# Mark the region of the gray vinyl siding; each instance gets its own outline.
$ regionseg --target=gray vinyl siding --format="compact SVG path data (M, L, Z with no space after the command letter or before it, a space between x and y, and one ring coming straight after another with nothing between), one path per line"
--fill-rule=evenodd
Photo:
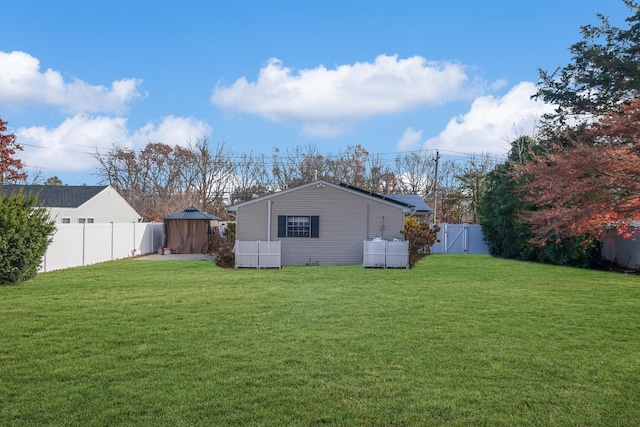
M236 239L243 241L267 241L268 239L267 233L268 201L264 200L265 201L259 201L238 210L236 214Z
M267 240L268 204L271 200L271 241L281 240L282 265L350 265L363 264L363 240L378 236L388 239L400 237L403 226L404 215L402 207L382 200L331 186L322 188L312 185L271 197L267 200L259 201L239 207L236 218L238 240ZM293 237L278 238L278 219L279 215L294 216L319 216L319 238Z

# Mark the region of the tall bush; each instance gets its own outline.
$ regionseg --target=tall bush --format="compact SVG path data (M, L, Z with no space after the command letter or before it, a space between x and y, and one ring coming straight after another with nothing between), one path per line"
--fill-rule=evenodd
M511 162L506 162L497 166L487 177L487 187L478 207L479 220L482 230L485 242L488 246L491 254L499 257L531 261L537 261L538 248L529 241L533 236L530 225L523 218L524 212L532 208L522 199L518 184L511 175Z
M428 222L420 220L414 217L405 218L402 234L405 240L409 241L409 263L411 267L418 261L430 253L431 248L437 239L437 232L441 229L436 225L432 228Z
M214 233L213 238L213 251L215 258L215 262L219 267L230 268L235 267L235 255L234 251L235 239L235 223L228 223L222 236L218 233Z
M30 279L36 275L38 268L55 231L54 221L50 218L48 210L37 206L37 196L26 197L22 191L6 197L0 190L0 284L21 282Z

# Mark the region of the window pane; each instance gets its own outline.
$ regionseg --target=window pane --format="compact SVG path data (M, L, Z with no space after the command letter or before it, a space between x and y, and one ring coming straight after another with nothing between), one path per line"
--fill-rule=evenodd
M310 219L308 216L298 217L294 217L290 216L292 217L287 217L287 237L310 237Z
M94 218L87 218L87 223L94 223Z
M86 222L86 218L78 218L78 223L84 223Z
M70 224L71 223L71 219L69 218L62 218L62 223L66 224Z

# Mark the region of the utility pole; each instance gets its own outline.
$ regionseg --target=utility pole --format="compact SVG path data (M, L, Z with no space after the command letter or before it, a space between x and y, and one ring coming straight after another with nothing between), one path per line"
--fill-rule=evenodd
M433 224L437 226L437 209L438 187L438 172L439 160L440 156L438 150L436 150L435 165L434 191L434 201L433 220Z

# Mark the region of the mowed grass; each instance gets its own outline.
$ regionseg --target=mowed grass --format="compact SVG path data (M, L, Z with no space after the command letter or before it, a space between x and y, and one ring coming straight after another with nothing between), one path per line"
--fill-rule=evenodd
M640 277L496 259L488 256L432 255L410 270L379 270L356 267L288 267L281 270L223 270L206 261L161 261L127 260L42 274L28 283L0 287L0 426L56 425L208 425L368 425L458 425L517 426L530 425L640 425Z

